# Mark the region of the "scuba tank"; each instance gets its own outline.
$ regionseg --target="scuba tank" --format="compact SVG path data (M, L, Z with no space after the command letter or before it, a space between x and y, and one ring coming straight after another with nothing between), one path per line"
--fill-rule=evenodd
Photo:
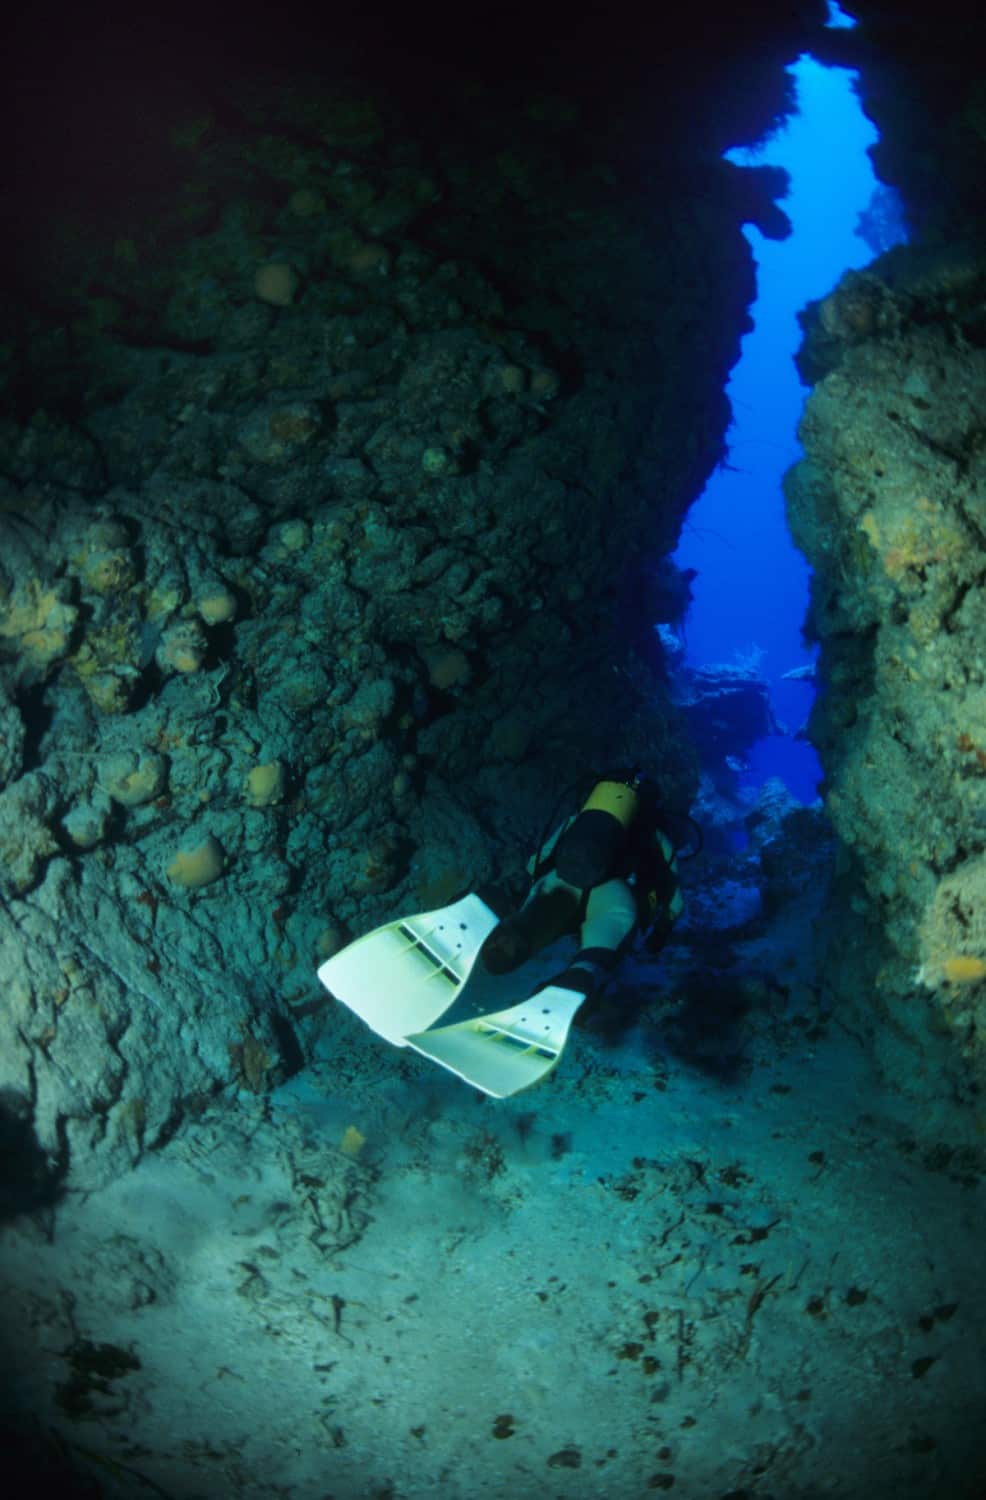
M585 890L605 881L617 871L630 844L630 829L638 816L656 824L664 860L675 870L679 860L689 860L702 850L702 834L699 825L687 814L673 813L663 806L657 782L636 768L630 772L616 771L571 785L560 794L545 825L536 851L527 866L534 881L552 867L569 883ZM579 811L552 841L548 834L556 822L563 802L581 790L585 799Z
M555 846L553 858L555 868L561 879L578 888L590 888L608 880L626 846L628 831L637 813L641 775L635 771L626 776L605 777L597 782L569 827L562 833Z

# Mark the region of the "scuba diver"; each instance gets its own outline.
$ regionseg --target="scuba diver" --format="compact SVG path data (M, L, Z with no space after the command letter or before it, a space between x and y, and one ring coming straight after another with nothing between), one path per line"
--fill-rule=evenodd
M617 770L597 778L581 807L544 838L527 868L533 883L519 910L501 920L488 900L475 891L442 909L401 919L365 935L322 964L317 974L326 988L390 1043L415 1049L494 1097L506 1097L539 1081L557 1064L577 1009L588 999L596 997L638 932L651 953L662 948L682 907L676 857L682 850L672 840L657 784L638 770ZM433 1023L454 1007L477 959L489 975L507 975L560 937L578 932L580 948L564 969L509 1009L471 1015L436 1028Z
M655 954L663 945L683 907L674 845L663 827L658 784L638 771L615 771L598 779L583 806L544 840L527 866L534 883L518 913L499 922L480 949L480 960L490 974L508 973L559 937L579 931L581 948L552 984L580 992L585 998L596 996L637 933L642 931L648 951Z

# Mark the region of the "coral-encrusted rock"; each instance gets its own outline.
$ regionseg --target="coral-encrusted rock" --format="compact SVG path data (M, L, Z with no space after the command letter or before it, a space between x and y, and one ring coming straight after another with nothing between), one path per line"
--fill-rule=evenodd
M164 633L155 654L156 662L164 673L190 674L197 672L202 668L208 647L206 636L198 620L193 618L179 621L169 627Z
M770 701L768 685L753 666L712 665L698 668L680 670L675 677L675 701L685 714L695 743L705 765L711 768L721 765L727 756L742 757L756 741L778 732Z
M768 833L767 827L754 830L754 840L759 846L763 908L766 916L772 916L784 906L813 890L820 899L828 885L831 875L834 838L832 828L820 804L812 808L792 804L774 829Z
M22 767L25 736L25 725L20 711L7 692L1 677L0 680L0 791L19 775Z
M948 253L897 249L867 272L867 305L884 309L880 317L856 318L807 404L801 430L807 456L786 478L791 530L814 568L811 623L821 642L820 693L809 722L825 768L827 806L837 833L856 857L857 901L881 939L880 994L909 1024L918 977L959 1034L963 1047L986 1073L986 988L975 965L986 960L986 886L979 870L986 831L986 547L982 520L986 510L986 361L981 330L986 263L975 249L955 247ZM832 307L854 302L859 280L834 292ZM953 1004L956 988L964 989L961 1008Z
M56 664L68 654L80 611L72 602L70 588L64 580L46 582L34 576L20 581L7 593L0 582L0 652L13 658L14 679L20 683L31 684L44 679Z
M0 794L0 892L6 895L21 895L32 888L40 879L47 861L57 852L57 843L51 831L51 825L57 803L56 790L49 780L38 773L28 773Z
M73 193L101 204L86 235L58 222L56 192L45 198L28 279L10 409L28 415L0 422L0 670L27 734L11 718L10 776L32 764L58 789L57 806L26 804L27 849L11 848L18 909L0 913L0 944L16 970L27 924L73 962L71 984L51 964L34 1021L28 1057L11 1043L4 1082L34 1098L39 1140L67 1143L72 1181L98 1181L178 1125L188 1092L229 1083L231 1047L265 1059L316 1040L294 1034L286 997L309 995L324 946L476 882L519 870L558 790L595 764L655 763L670 803L687 805L696 781L694 757L668 693L651 626L680 618L688 591L661 559L674 548L684 512L723 453L727 380L755 288L743 221L781 229L776 175L721 162L726 144L756 137L787 104L783 64L798 52L818 5L776 3L777 28L743 20L744 56L708 50L704 25L689 41L686 69L660 45L636 54L619 28L607 32L617 81L599 61L596 26L540 27L547 49L498 25L499 77L471 13L457 16L461 59L406 6L393 19L408 48L391 53L355 10L346 22L345 89L227 60L200 99L196 83L141 100L156 146L145 160L143 133L109 175L103 151L73 154ZM257 1088L279 1076L267 1063L249 1071ZM558 53L574 44L582 66L571 72ZM267 26L264 54L291 30ZM85 1059L82 1078L62 1067L73 1054Z

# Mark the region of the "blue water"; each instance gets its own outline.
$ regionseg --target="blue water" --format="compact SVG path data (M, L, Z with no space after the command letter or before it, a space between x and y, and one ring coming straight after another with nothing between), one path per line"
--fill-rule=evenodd
M751 314L756 327L743 340L741 356L727 388L733 411L728 457L690 513L674 560L698 571L685 630L688 664L700 665L763 652L761 671L769 679L776 715L793 731L803 724L813 699L810 683L782 681L782 674L813 659L800 636L808 599L808 567L791 542L784 514L781 481L784 470L802 456L795 432L806 394L792 359L802 337L795 313L809 301L826 295L845 271L873 260L873 249L854 231L878 184L865 149L877 140L876 130L863 114L853 86L856 75L846 69L826 68L804 55L790 70L796 82L798 111L783 130L758 147L726 153L738 165L779 165L790 173L791 190L782 205L794 229L786 241L767 241L752 225L744 229L756 260L758 293ZM774 736L754 746L745 780L757 786L769 776L780 776L801 801L814 801L820 769L812 746L787 736Z

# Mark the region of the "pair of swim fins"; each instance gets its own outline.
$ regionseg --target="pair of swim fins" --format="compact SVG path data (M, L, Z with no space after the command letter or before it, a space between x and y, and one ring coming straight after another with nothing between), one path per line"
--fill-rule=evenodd
M433 1025L456 1003L482 946L499 919L479 896L470 894L446 907L394 921L361 937L322 964L317 975L324 986L380 1036L395 1046L409 1046L494 1098L504 1098L537 1083L555 1067L565 1045L573 1018L585 995L556 984L547 986L520 1004L439 1027Z

